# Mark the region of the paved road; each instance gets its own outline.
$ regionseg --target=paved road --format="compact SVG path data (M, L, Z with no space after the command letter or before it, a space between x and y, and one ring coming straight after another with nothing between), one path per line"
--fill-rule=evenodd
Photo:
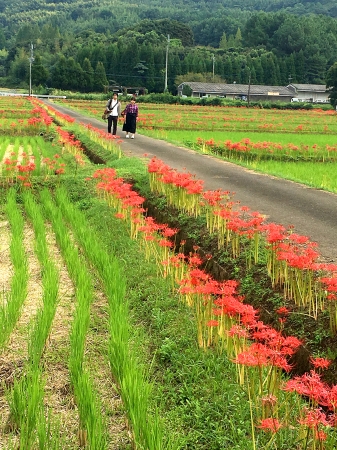
M257 173L207 155L201 155L191 150L175 146L165 142L136 134L136 138L133 140L122 138L121 148L126 156L149 157L156 156L171 167L181 171L185 169L200 179L204 180L204 190L214 190L218 189L227 190L234 193L234 199L254 211L258 211L266 216L268 221L285 225L283 226L293 225L296 232L309 237L311 241L317 242L319 251L325 261L337 262L337 195L304 186L300 184ZM68 109L51 103L54 108L75 118L77 122L90 123L97 128L106 128L106 124L101 121L89 118Z

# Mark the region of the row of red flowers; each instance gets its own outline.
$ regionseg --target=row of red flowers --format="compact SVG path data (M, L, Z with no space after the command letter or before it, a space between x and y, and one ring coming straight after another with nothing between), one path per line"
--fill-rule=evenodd
M202 191L203 183L191 174L174 170L157 158L153 158L148 165L151 189L155 192L165 195L169 204L195 216L202 214L206 216L207 227L211 233L217 232L219 246L231 245L233 257L237 257L240 253L244 243L250 246L251 250L247 264L260 262L260 249L262 244L267 253L267 269L273 285L283 288L286 298L293 300L298 307L305 307L313 317L317 318L318 312L329 309L331 333L336 333L337 329L337 265L319 262L319 254L316 243L310 241L308 237L297 234L291 227L287 229L280 225L272 223L266 223L265 218L257 212L250 212L248 207L233 208L237 205L233 200L233 196L229 192L215 191Z
M243 303L243 298L237 295L238 282L232 280L217 282L199 268L202 261L196 250L187 256L182 251L176 254L170 250L173 246L171 238L178 232L165 224L158 224L150 217L144 217L143 200L122 178L118 178L115 169L103 169L95 172L93 177L99 181L96 186L98 190L116 210L116 217L129 221L132 238L138 238L148 258L155 258L162 274L171 278L173 287L178 288L181 297L195 312L198 330L198 343L203 347L215 346L218 350L227 352L229 358L237 365L237 380L249 391L255 422L259 428L276 433L281 427L290 427L290 414L281 417L280 392L296 393L309 398L309 408L300 407L298 425L306 430L314 442L321 442L327 438L324 430L328 427L336 425L337 386L330 387L321 381L319 372L331 363L324 358L311 358L313 370L309 373L284 382L282 380L282 373L291 371L290 358L302 343L293 336L284 337L282 333L264 324L259 320L257 311L251 306ZM286 308L279 308L278 313L281 320L285 320L288 312ZM324 413L321 406L327 407Z

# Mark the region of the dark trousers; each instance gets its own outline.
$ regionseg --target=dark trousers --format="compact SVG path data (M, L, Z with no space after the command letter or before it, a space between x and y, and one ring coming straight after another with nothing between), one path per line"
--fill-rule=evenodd
M108 133L111 133L111 127L112 129L112 135L116 135L117 130L118 116L111 116L111 114L108 118Z

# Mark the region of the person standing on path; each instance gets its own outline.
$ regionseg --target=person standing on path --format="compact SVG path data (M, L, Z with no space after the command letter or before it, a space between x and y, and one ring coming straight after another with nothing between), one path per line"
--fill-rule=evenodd
M111 128L112 130L112 135L116 135L117 131L117 127L118 119L121 115L121 104L119 100L118 99L118 94L114 92L112 97L108 102L106 106L106 110L110 113L108 117L108 133L111 133Z
M126 138L129 138L129 132L131 135L131 139L134 139L136 130L136 126L138 114L138 107L136 104L136 99L132 98L130 102L126 107L124 111L125 117L125 121L123 127L123 131L126 131Z

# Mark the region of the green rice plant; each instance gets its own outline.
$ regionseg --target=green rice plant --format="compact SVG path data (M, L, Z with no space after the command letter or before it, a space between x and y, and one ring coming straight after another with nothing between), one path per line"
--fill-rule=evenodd
M42 267L44 266L44 273L42 278L44 293L43 292L44 307L38 312L36 316L28 345L28 361L26 365L25 375L20 380L15 379L12 391L8 391L11 429L20 430L20 448L25 448L30 449L37 438L37 429L42 428L51 428L50 417L47 419L44 415L43 399L44 395L44 389L42 381L42 375L39 367L39 363L55 312L55 308L58 290L58 275L52 262L48 259L48 254L43 219L38 207L29 192L24 195L25 206L34 225L36 250ZM39 443L39 447L43 448L41 437L40 432ZM55 449L58 439L54 437ZM45 436L43 442L49 440L48 436ZM14 197L11 201L15 201Z
M21 308L27 295L28 271L27 257L23 245L24 221L21 213L16 203L16 192L12 187L8 192L6 208L6 213L10 224L12 237L10 247L10 252L11 260L13 265L14 271L11 281L11 285L6 305L0 305L0 348L4 347L20 315Z
M10 416L9 420L11 430L20 430L20 448L25 449L31 449L36 439L36 424L43 409L43 390L42 373L38 370L29 371L27 375L20 380L15 380L13 388L11 392L7 391L7 397L10 409Z
M93 387L92 382L88 374L83 367L83 361L86 337L89 325L90 317L90 307L93 296L93 288L90 274L83 259L80 255L76 247L72 244L67 227L63 220L61 211L57 207L53 201L49 192L45 190L41 192L41 198L46 214L51 221L59 245L75 287L77 303L72 327L70 340L71 344L69 363L70 374L79 411L80 420L79 429L79 433L80 445L86 445L87 439L91 449L103 450L106 446L106 438L105 428L100 410L100 406Z
M60 435L60 425L58 421L54 422L50 410L46 411L48 412L41 413L40 417L37 424L37 428L36 432L38 441L38 450L62 450L66 447L66 443L64 439Z
M125 282L120 270L118 260L105 252L93 234L88 233L86 221L83 216L70 202L65 189L59 188L56 193L57 204L64 216L69 222L87 257L96 268L103 282L109 305L109 359L113 374L119 385L122 399L128 415L136 447L152 450L169 449L174 449L174 444L164 437L161 423L156 411L152 415L149 410L149 400L151 389L150 385L145 379L145 375L139 366L139 362L129 349L129 335L128 304L125 298Z
M59 275L57 270L52 261L45 261L44 264L42 284L43 282L43 306L38 312L35 319L34 324L30 333L30 338L28 344L28 349L29 359L34 367L38 365L42 356L56 310L58 295L58 279Z
M30 337L28 348L29 358L34 368L37 367L43 352L44 348L51 326L55 314L58 296L58 284L59 274L54 262L50 259L47 245L44 220L40 209L30 192L26 192L23 196L25 208L34 228L35 238L35 250L42 268L43 302L42 308L38 311Z

